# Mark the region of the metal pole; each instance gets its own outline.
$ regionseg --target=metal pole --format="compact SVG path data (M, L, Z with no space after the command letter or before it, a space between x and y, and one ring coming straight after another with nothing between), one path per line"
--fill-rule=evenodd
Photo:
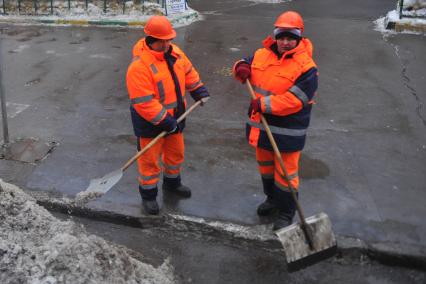
M20 14L21 10L21 0L18 0L18 14Z
M167 6L167 0L163 0L163 2L165 10L165 15L167 16L168 15Z
M123 14L125 14L125 8L126 0L123 0Z
M104 13L106 13L107 5L107 0L104 0Z
M50 9L51 7L50 11L51 9L51 14L53 14L53 0L50 0Z
M34 4L35 15L36 13L37 15L37 0L33 0Z
M70 1L71 0L68 0L68 10L70 11L71 6Z
M2 53L1 55L2 49L2 38L0 38L0 93L1 107L2 115L3 135L3 150L8 147L10 141L9 140L9 136L7 118L6 101L5 97L5 93L3 83L2 68L3 70Z
M6 0L3 0L3 14L6 15L5 1Z
M85 2L86 12L88 9L88 0L85 0Z
M400 7L399 12L399 19L402 19L402 13L404 0L400 0L399 3L400 6L399 9Z

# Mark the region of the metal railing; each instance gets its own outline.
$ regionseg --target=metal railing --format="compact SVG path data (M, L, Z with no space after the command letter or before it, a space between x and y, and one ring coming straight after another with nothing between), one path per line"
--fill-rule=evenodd
M404 4L404 0L398 0L399 19L406 18L426 18L426 15L416 15L404 14L403 11Z
M98 1L90 0L35 0L2 0L2 11L0 14L7 15L12 12L19 15L53 15L56 9L59 9L58 3L63 3L64 5L60 8L70 11L80 5L87 11L90 3L102 9L103 13L110 11L118 12L120 9L123 15L126 11L126 4L127 0L96 0ZM144 7L145 2L157 3L164 9L167 16L167 9L166 0L133 0L134 3L141 4L142 12L144 12L145 6ZM112 3L117 7L121 6L121 8L112 10L110 8ZM187 0L185 0L185 9L187 9ZM43 10L41 7L43 3Z

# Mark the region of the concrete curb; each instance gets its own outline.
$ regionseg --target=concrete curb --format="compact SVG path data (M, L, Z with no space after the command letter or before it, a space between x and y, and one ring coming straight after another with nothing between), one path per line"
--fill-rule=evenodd
M390 30L394 30L397 32L409 31L419 33L426 33L426 24L418 23L414 25L415 24L409 23L391 21L386 17L385 21L385 25L386 29Z
M119 214L103 210L94 210L83 205L70 202L64 202L63 200L50 197L46 194L41 195L33 192L25 191L36 199L37 203L49 210L75 216L139 228L166 227L173 228L173 230L202 233L206 235L219 237L228 240L249 242L254 244L258 247L268 250L281 250L282 246L277 237L273 234L269 225L246 226L218 221L212 221L201 218L170 214L155 216L144 216L138 217ZM368 242L355 238L344 236L336 236L338 247L338 257L356 259L361 261L367 258L378 262L385 265L404 267L426 271L426 248L424 247L403 244L387 243L374 243Z
M0 18L0 23L13 24L39 25L58 25L81 26L108 26L129 27L133 27L140 28L145 27L146 21L131 20L119 20L103 19L97 20L75 19L45 19L27 18L21 17L23 18ZM199 15L195 10L193 12L179 17L169 18L173 25L180 22L178 21L187 20L193 18L198 19Z

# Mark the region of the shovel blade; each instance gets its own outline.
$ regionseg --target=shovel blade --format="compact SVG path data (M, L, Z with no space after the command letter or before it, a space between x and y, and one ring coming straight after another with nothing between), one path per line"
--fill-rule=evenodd
M277 231L276 234L283 246L285 253L289 271L295 271L303 268L325 259L333 256L337 251L337 245L334 233L333 234L330 218L325 213L321 213L304 219L312 232L313 250L311 250L307 241L304 233L299 223L296 223Z
M123 171L122 169L118 169L118 170L111 172L100 178L94 179L91 180L89 185L85 192L92 192L101 194L105 194L107 192L120 180L123 175Z

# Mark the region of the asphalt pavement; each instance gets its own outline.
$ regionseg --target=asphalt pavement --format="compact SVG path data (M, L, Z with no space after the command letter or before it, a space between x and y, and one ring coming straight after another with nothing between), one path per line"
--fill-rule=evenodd
M319 88L306 146L301 159L301 173L300 200L307 216L323 211L329 215L336 235L360 239L370 244L383 244L404 254L408 246L424 258L426 250L426 224L424 220L426 196L426 111L424 107L426 84L424 68L426 42L424 36L407 34L383 35L374 29L374 21L394 8L395 2L383 1L366 1L309 0L270 4L262 4L241 0L191 0L191 7L201 12L203 19L178 29L175 41L188 55L211 93L211 101L190 115L185 132L186 160L182 174L183 182L194 190L191 199L180 199L160 193L159 200L163 214L176 214L251 226L269 223L271 219L264 219L256 216L256 206L264 199L253 149L245 143L244 129L248 96L245 86L233 80L229 73L235 61L252 53L261 46L261 41L272 32L274 19L282 12L289 9L299 11L305 19L305 33L314 43L314 57L320 72ZM72 197L86 189L90 180L120 168L135 152L136 148L131 126L125 82L126 69L131 59L131 47L143 34L141 29L121 28L26 26L1 25L3 72L7 101L9 105L9 131L12 139L34 137L42 141L55 143L56 147L45 159L31 164L7 160L0 160L0 177L32 192L46 192L53 198ZM89 209L110 212L137 218L143 217L137 185L137 171L134 165L124 175L118 184L104 196L85 205Z

